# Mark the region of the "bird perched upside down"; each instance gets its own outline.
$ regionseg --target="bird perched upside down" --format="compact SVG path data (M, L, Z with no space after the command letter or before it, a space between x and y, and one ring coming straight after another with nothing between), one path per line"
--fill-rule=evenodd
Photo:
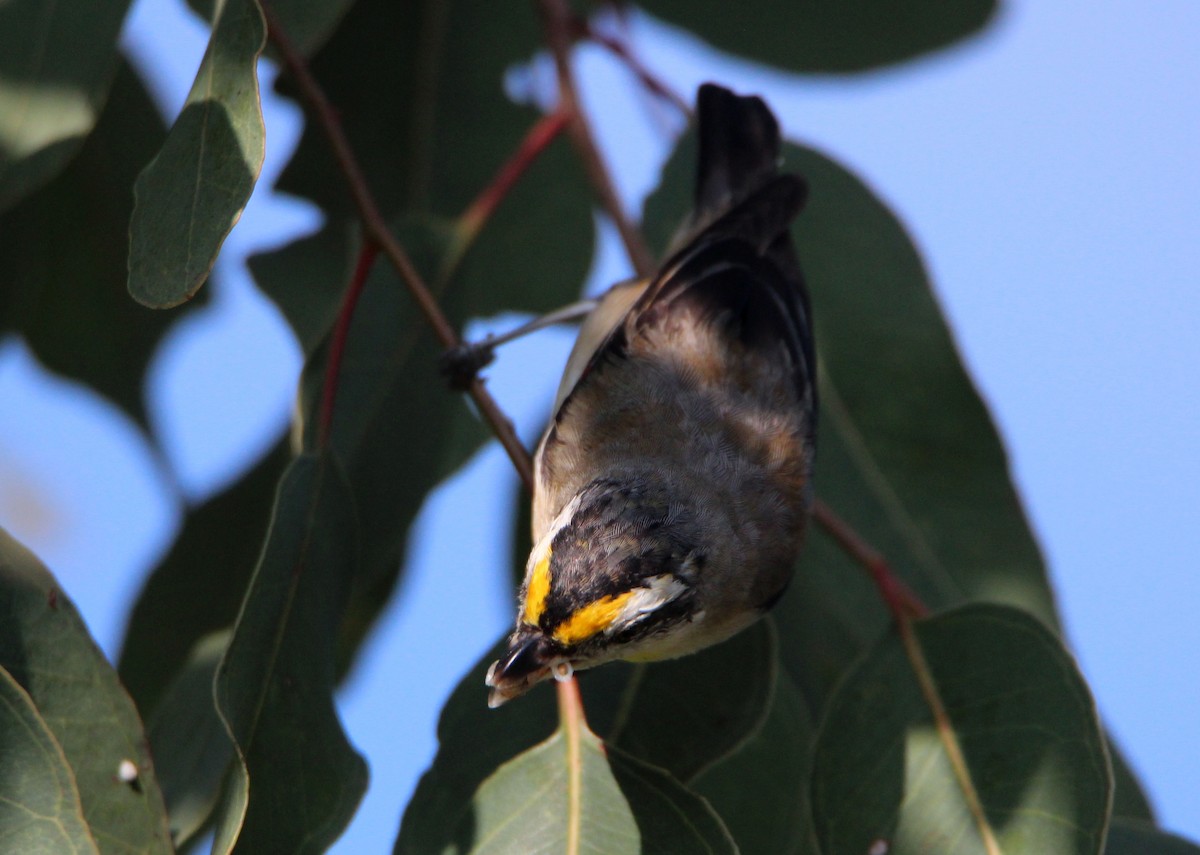
M788 230L807 192L799 176L777 173L780 143L777 121L762 101L705 84L698 93L699 153L695 206L681 244L652 278L613 286L584 323L560 384L554 417L536 452L532 549L520 595L517 623L506 654L488 670L489 706L496 707L552 675L560 677L616 659L639 661L678 657L727 639L762 616L782 595L791 577L809 512L815 424L815 366L809 306Z

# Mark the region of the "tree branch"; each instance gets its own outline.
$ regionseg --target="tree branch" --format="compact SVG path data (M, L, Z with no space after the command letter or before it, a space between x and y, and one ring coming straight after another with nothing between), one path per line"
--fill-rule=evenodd
M571 13L564 0L538 0L538 7L543 20L547 45L554 59L558 79L560 108L571 118L567 130L580 158L582 165L603 209L613 221L621 237L637 275L648 276L654 271L654 260L640 232L625 213L596 143L586 116L581 107L570 61L572 20Z
M368 187L360 166L333 107L301 56L287 36L269 3L264 1L261 5L268 27L268 35L296 83L314 121L327 138L339 169L345 179L368 242L374 243L397 270L442 346L448 349L460 344L459 338L403 248L391 233ZM480 380L476 378L467 391L505 449L526 487L532 490L532 462L528 451L519 440L511 423Z

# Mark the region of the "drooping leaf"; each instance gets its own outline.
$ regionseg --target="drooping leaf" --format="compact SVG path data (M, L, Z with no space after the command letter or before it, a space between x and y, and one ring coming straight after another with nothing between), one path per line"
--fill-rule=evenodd
M633 759L617 749L607 748L579 717L564 712L561 725L548 740L510 760L485 780L458 818L452 833L453 844L445 852L498 853L542 851L590 851L610 853L737 852L723 825L703 800L685 788L666 772Z
M494 710L487 709L487 692L483 679L491 662L503 652L501 642L485 653L459 683L444 706L437 727L439 750L430 767L423 775L406 808L394 849L396 855L418 855L435 852L439 853L456 842L461 853L469 850L469 841L460 839L451 834L475 792L485 780L503 764L551 736L557 725L557 712L553 692L537 688L528 695Z
M212 633L198 642L184 668L166 689L161 702L148 723L148 736L157 766L159 780L168 814L172 838L177 847L187 843L206 825L217 803L222 782L233 759L233 748L216 710L213 687L217 667L228 646L230 630Z
M8 850L14 852L46 852L84 855L100 852L86 827L72 770L50 730L39 714L28 694L4 669L0 667L0 838Z
M1154 827L1148 823L1126 818L1114 818L1110 825L1104 851L1105 855L1200 855L1200 846L1183 838Z
M638 666L616 662L579 675L580 688L590 727L608 741L612 749L639 762L691 777L701 769L723 762L761 732L771 702L775 663L773 634L763 623L718 646L679 660ZM440 852L454 841L464 848L463 840L449 836L481 784L501 766L547 738L556 725L554 693L549 685L535 687L530 693L494 710L487 708L484 676L488 667L502 652L502 643L483 656L459 684L444 707L438 729L439 751L407 807L395 849L397 853Z
M664 769L685 783L739 749L763 727L775 688L777 654L775 633L766 621L761 621L728 641L695 655L651 664L605 666L615 672L591 692L591 680L583 684L583 696L593 728L604 737L606 742L645 762ZM613 693L612 684L622 681L619 693Z
M214 684L218 710L236 747L236 758L225 800L217 817L214 852L323 852L347 824L366 786L366 766L347 740L333 702L337 629L358 553L358 533L353 498L333 456L304 455L294 460L282 479L267 540Z
M129 2L125 0L80 0L70 3L47 3L42 0L10 0L0 5L0 211L4 211L48 181L61 170L96 123L118 64L117 39Z
M815 150L786 144L784 169L801 173L810 185L809 201L792 230L812 300L821 384L815 486L817 495L887 559L895 571L934 610L978 599L1006 603L1031 612L1050 627L1059 626L1042 559L1009 476L1006 455L985 408L962 367L915 248L896 217L856 177ZM814 717L820 716L832 689L848 667L887 626L889 619L867 574L834 542L813 524L790 590L776 608L783 662L804 693ZM690 205L696 138L688 132L665 168L661 186L647 202L644 221L653 245L664 247ZM1121 773L1118 800L1133 811L1146 804L1131 773Z
M0 665L25 692L69 765L87 826L101 853L167 853L171 852L165 812L142 727L134 705L117 680L116 674L89 634L73 604L38 560L5 532L0 529ZM134 780L123 780L132 772Z
M127 64L121 63L99 123L67 168L39 191L0 217L0 334L19 333L48 369L81 381L112 400L146 429L149 427L143 396L143 379L147 365L168 327L183 318L150 311L130 300L126 289L128 224L132 208L131 188L138 172L160 147L165 135L163 123L141 82ZM191 312L207 300L203 295L184 311ZM66 9L65 4L42 4L48 9Z
M808 793L812 744L816 729L810 718L802 696L787 673L781 670L778 675L768 716L762 727L733 754L705 770L688 785L706 799L728 828L742 855L819 855L810 814Z
M323 43L355 0L326 0L320 3L314 3L309 0L272 0L270 8L292 45L303 54L308 55ZM187 0L190 7L211 23L215 15L218 0Z
M230 627L235 620L264 541L278 481L291 455L286 439L281 439L253 468L227 489L189 511L171 549L147 578L131 609L118 662L120 676L144 716L151 720L166 686L182 671L196 643L208 634Z
M151 308L166 308L180 304L194 295L209 275L220 248L247 203L264 161L265 140L256 64L265 42L265 28L257 0L223 0L210 42L186 102L159 153L137 178L129 244L129 291L136 300Z
M454 391L440 380L437 361L441 350L400 280L390 267L377 263L363 290L349 330L337 380L337 393L330 442L344 464L361 515L363 556L351 592L343 628L339 672L351 663L353 652L387 599L399 575L409 527L430 489L459 466L487 439L487 431ZM315 444L322 392L326 379L329 336L316 345L304 369L299 412L304 443ZM399 226L397 231L420 270L434 268L447 235L440 225L422 220ZM439 291L447 307L457 306L461 293Z
M892 855L933 851L969 853L1020 852L1101 853L1104 841L1111 784L1107 753L1088 688L1058 639L1034 617L1009 607L978 603L913 623L909 642L886 634L840 684L826 713L815 748L812 784L813 814L824 855L862 854L883 840Z
M995 0L967 0L949 4L928 0L882 3L865 0L845 0L833 3L778 2L751 9L743 5L715 0L640 0L639 5L651 13L688 30L721 49L793 72L854 72L903 61L952 44L979 31L995 13Z
M380 206L396 223L395 231L454 325L497 310L548 309L576 299L590 260L593 236L590 194L564 139L555 142L535 161L462 257L456 255L461 237L454 220L487 185L539 115L513 103L505 96L504 75L510 65L530 58L541 42L533 9L521 6L502 12L481 0L395 4L380 0L357 1L310 64L334 104ZM478 447L488 434L458 396L434 381L441 352L403 285L380 258L356 312L338 386L333 445L343 459L363 517L364 557L361 576L352 594L343 641L345 665L398 580L407 531L427 492ZM287 316L309 357L302 410L307 428L325 367L324 347L357 253L358 231L346 188L320 129L309 125L279 188L314 200L330 217L321 233L250 261L255 278Z

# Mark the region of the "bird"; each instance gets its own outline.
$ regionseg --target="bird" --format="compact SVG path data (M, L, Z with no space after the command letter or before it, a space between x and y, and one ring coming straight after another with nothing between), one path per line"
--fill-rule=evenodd
M643 662L684 656L729 638L762 617L786 591L801 547L811 507L817 409L815 356L809 299L789 230L808 197L803 178L780 170L781 142L778 121L762 99L707 82L697 90L698 153L693 207L655 275L614 285L584 320L558 389L552 418L535 452L531 549L518 598L516 624L503 655L487 670L488 706L495 708L551 677L561 680L612 660Z

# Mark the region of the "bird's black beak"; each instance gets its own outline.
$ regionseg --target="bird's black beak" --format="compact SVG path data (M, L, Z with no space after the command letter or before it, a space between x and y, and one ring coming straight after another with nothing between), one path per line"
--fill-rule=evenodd
M489 696L489 707L496 708L507 701L524 693L534 685L550 676L550 664L562 654L554 650L544 637L536 633L519 630L511 640L506 654L490 666L485 682L492 690Z

